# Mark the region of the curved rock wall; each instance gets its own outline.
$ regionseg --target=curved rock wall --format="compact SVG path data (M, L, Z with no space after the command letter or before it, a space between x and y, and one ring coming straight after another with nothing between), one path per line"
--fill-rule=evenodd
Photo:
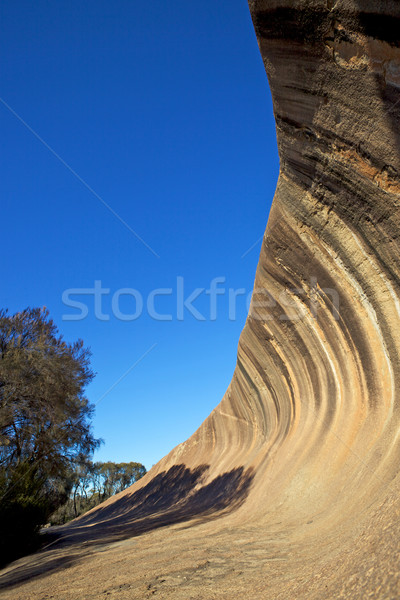
M273 96L281 170L259 260L250 311L239 342L237 365L230 385L222 401L190 439L173 450L134 486L82 518L96 523L101 513L108 517L128 511L131 519L162 513L162 524L200 515L229 515L230 523L258 522L303 536L302 525L313 523L318 534L365 512L373 503L384 499L391 481L397 476L400 453L400 53L400 6L398 2L365 0L251 0L250 9Z
M207 463L209 479L241 467L253 477L246 503L237 518L260 518L277 512L295 523L302 517L319 515L332 523L343 517L344 504L347 517L378 499L397 472L400 455L400 52L400 7L398 2L355 1L253 0L249 4L272 92L281 166L281 171L260 256L250 312L239 343L237 367L226 396L191 439L175 449L156 467L155 474L179 462L191 467Z

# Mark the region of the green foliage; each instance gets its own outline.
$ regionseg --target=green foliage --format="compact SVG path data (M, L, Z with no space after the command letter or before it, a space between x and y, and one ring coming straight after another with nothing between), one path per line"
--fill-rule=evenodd
M61 494L52 494L46 487L46 482L26 463L21 463L7 476L1 470L0 479L0 487L2 498L0 505L0 553L1 561L5 562L26 552L35 549L39 542L39 527L47 521L49 515L54 509L58 502L62 502L66 497Z
M90 421L94 410L84 395L84 389L94 376L90 368L90 352L84 348L81 339L72 344L66 343L58 332L46 309L26 309L11 316L5 311L0 311L0 552L0 563L14 558L16 549L29 548L38 530L47 520L50 514L66 500L73 486L73 475L77 464L85 464L100 442L93 437Z
M142 464L133 462L125 463L117 463L109 462L103 463L99 462L94 464L95 472L99 473L97 484L97 489L95 489L103 499L107 498L125 489L146 473L146 469Z
M142 464L134 462L124 463L103 462L88 463L78 465L73 476L73 485L68 500L51 516L50 521L52 525L62 524L85 513L113 495L122 491L146 474L146 469Z

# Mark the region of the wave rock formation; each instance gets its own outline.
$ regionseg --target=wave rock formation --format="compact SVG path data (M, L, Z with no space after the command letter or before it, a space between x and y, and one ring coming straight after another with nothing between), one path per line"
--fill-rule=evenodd
M143 561L150 547L157 548L159 569L145 585L137 578L135 590L142 599L159 591L162 598L232 598L239 592L253 598L399 598L398 538L400 434L400 2L384 0L250 0L251 13L272 92L281 168L273 204L262 246L249 315L239 343L237 364L232 381L222 401L190 439L176 448L134 486L74 523L66 532L72 543L116 541L151 531L151 544L135 548L135 560ZM173 539L182 573L170 566L165 540ZM207 558L201 574L188 564Z

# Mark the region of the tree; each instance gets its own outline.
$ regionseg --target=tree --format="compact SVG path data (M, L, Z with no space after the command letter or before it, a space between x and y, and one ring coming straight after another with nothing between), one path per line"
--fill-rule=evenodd
M62 524L85 513L113 495L125 489L146 474L146 468L142 464L134 462L125 463L101 462L93 463L89 461L87 463L77 466L73 478L73 485L67 502L60 507L50 518L51 524L57 525Z
M27 521L25 529L26 535L32 537L55 509L66 500L72 487L76 465L86 462L100 442L93 437L90 420L93 414L93 407L84 395L85 386L91 381L94 375L90 367L90 353L81 340L71 344L64 341L45 308L30 308L11 316L5 310L0 311L0 528L0 560L5 560L5 552L13 535L8 531L11 516L19 515L23 522ZM22 531L20 539L16 539L14 547L24 543Z
M124 463L119 463L109 462L103 463L99 462L94 465L95 469L100 475L101 488L100 491L102 501L113 495L122 491L131 485L137 480L141 478L146 473L146 469L142 464L134 462Z

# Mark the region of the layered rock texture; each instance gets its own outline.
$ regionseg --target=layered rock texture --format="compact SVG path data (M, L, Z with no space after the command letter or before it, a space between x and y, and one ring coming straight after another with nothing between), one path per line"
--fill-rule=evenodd
M386 0L251 0L250 9L273 96L281 170L257 270L251 308L239 344L236 370L223 400L192 437L169 453L141 482L65 529L52 549L11 566L3 575L6 598L37 598L46 585L57 598L99 598L103 592L123 598L231 598L240 593L252 598L400 598L398 554L400 435L400 2ZM71 571L61 573L53 566L67 555Z

